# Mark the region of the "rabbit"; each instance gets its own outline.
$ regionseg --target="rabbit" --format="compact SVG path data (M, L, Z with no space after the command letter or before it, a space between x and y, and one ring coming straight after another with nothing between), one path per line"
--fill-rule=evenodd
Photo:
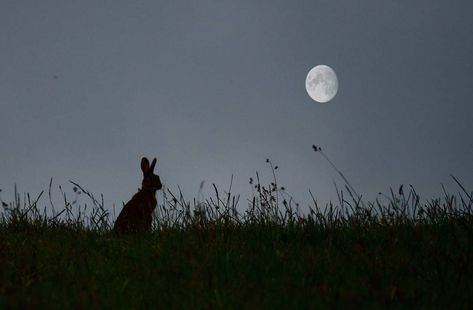
M156 195L156 191L162 189L162 184L158 175L154 174L154 170L156 163L156 158L151 162L151 167L147 158L143 157L141 161L141 168L143 175L142 187L132 198L129 202L125 204L116 221L113 230L118 233L137 232L144 232L151 231L152 221L152 215L157 204Z

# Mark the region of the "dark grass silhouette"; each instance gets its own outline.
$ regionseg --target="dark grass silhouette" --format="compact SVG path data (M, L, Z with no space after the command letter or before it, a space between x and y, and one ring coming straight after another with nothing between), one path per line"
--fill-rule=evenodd
M363 202L349 185L339 192L339 202L319 206L315 197L307 213L300 212L298 205L276 178L277 166L267 159L273 181L263 185L258 174L249 180L255 194L246 200L247 208L239 208L239 197L214 185L215 195L204 200L187 200L180 194L165 188L162 203L156 207L151 231L116 236L111 230L111 219L103 202L78 184L72 182L74 195L85 195L92 202L92 208L80 206L61 190L64 206L60 212L49 214L40 208L41 194L33 200L28 194L21 199L16 190L14 202L2 202L4 209L0 223L0 308L43 307L132 308L143 307L204 308L342 307L367 308L470 308L473 304L473 195L455 178L460 190L454 195L444 192L440 198L422 200L412 186L401 186L373 202ZM49 190L51 204L52 181Z
M162 189L162 184L158 175L154 174L154 169L157 161L155 157L151 164L151 166L147 158L143 157L141 161L141 168L143 175L142 187L123 208L118 217L114 225L114 231L118 233L131 233L151 231L153 217L152 216L157 204L156 195L156 191Z

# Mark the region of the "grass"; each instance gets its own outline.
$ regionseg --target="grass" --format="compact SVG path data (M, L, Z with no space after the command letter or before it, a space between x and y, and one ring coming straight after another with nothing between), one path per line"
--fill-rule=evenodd
M2 202L4 209L0 223L0 308L46 307L59 308L143 308L147 307L184 308L314 308L467 308L473 305L473 197L455 177L460 190L455 196L445 192L440 198L423 201L411 186L403 186L373 202L364 202L349 183L339 193L339 202L320 207L314 198L308 213L298 212L299 207L276 179L277 166L267 159L274 181L263 185L258 174L250 182L255 194L246 201L247 207L242 212L239 197L231 194L231 189L222 192L214 185L215 195L203 201L185 199L182 194L164 190L164 202L157 207L153 233L117 237L110 231L111 217L102 202L78 184L72 182L74 195L84 195L89 198L90 206L80 206L60 189L64 205L58 209L51 198L52 181L49 187L49 207L39 208L44 195L33 198L25 194L21 200L16 190L14 202Z

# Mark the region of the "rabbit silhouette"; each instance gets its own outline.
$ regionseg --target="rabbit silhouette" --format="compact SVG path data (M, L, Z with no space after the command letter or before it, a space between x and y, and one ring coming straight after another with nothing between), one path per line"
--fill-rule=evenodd
M115 222L113 230L118 233L137 232L142 232L151 231L152 223L152 215L157 204L156 195L156 191L162 189L162 184L158 175L154 174L154 169L157 161L155 157L150 165L147 157L143 157L141 161L141 168L143 175L142 188L132 197L130 201L125 204L116 221Z

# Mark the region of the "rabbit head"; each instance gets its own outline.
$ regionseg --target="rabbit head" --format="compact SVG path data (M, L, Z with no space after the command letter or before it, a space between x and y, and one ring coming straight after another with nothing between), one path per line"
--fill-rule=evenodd
M158 159L154 158L151 164L151 165L146 157L143 157L141 161L141 169L143 173L142 189L145 190L149 190L154 191L159 190L162 188L162 184L158 175L154 174L154 170L157 160Z

